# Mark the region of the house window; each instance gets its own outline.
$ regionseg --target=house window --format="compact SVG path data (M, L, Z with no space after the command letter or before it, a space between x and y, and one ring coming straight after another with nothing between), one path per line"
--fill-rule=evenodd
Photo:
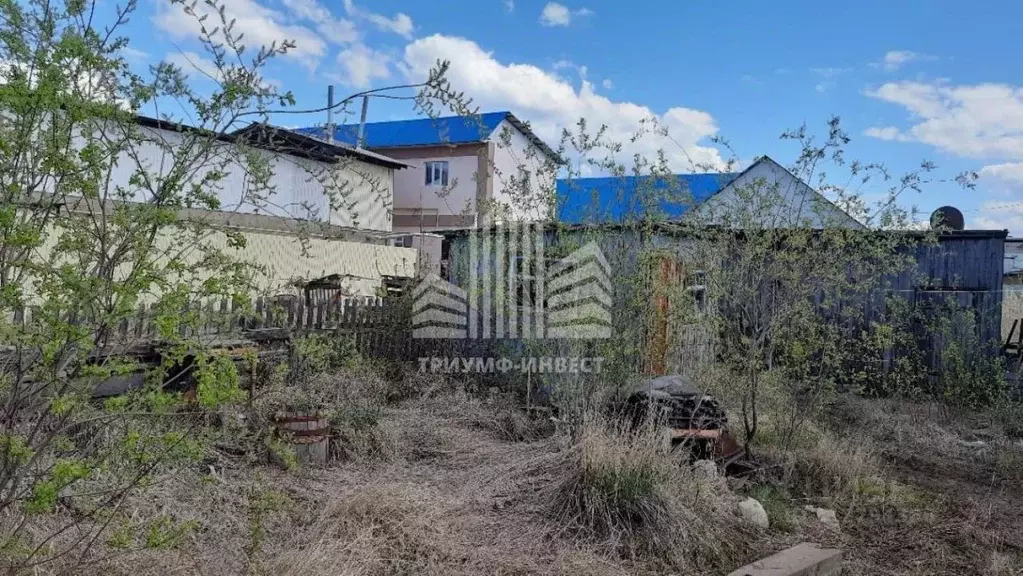
M428 186L448 186L449 163L446 161L433 161L431 162L425 162L425 184Z
M413 246L413 237L410 235L398 237L393 239L393 246L397 247L401 247L410 248Z
M686 290L692 293L694 299L696 312L702 313L706 311L707 307L706 272L703 270L697 270L690 274L686 281Z

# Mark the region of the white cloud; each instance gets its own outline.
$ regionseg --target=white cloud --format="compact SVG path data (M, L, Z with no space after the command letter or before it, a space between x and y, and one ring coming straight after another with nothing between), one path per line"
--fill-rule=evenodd
M602 81L602 84L603 88L608 90L613 89L614 85L612 80L608 78L607 78Z
M268 8L254 0L223 0L220 4L228 21L235 20L234 30L238 33L245 32L243 42L253 53L258 47L285 40L293 40L296 45L286 56L297 60L309 69L314 69L326 52L326 44L317 32L307 27L291 23L287 15ZM181 5L173 4L166 0L160 0L152 20L155 26L175 39L194 40L200 33L200 24L196 17L207 15L205 25L212 30L221 19L213 8L201 2L195 4L195 16L186 14ZM223 37L221 31L217 37Z
M224 73L219 70L213 61L194 52L187 51L170 53L165 57L165 61L180 68L183 74L193 79L200 80L209 80L217 82L223 82L225 75L230 78L241 69L230 64L226 65ZM280 82L271 78L262 77L259 84L267 88L274 88L279 90L282 86Z
M379 29L383 31L390 32L411 39L414 28L414 24L411 18L405 13L399 12L392 18L360 8L355 5L353 0L344 0L344 7L347 14L351 17L364 19L372 23Z
M976 218L967 218L967 228L994 230L1009 230L1011 236L1017 236L1023 232L1023 203L1017 202L985 202L981 205Z
M339 81L344 84L359 89L364 89L370 87L374 79L385 79L390 77L390 59L386 54L372 49L360 43L357 43L339 53L337 57L337 62L341 70Z
M982 160L986 164L978 171L984 191L1000 193L1003 202L982 204L980 215L970 227L1008 229L1023 232L1023 207L1010 208L1005 202L1020 204L1023 199L1023 88L1003 84L952 85L945 81L930 82L892 82L867 92L869 96L904 107L909 114L910 127L902 129L890 126L869 128L866 132L868 136L889 140L924 143L955 156Z
M504 0L504 6L506 11L510 13L514 11L515 7L515 5L514 0Z
M993 179L1007 184L1018 185L1023 185L1023 162L1017 162L1015 163L1007 163L985 166L979 172L979 177L987 179Z
M571 22L571 13L568 8L563 5L554 2L550 2L544 6L540 18L541 25L550 26L568 26Z
M935 57L906 50L893 50L887 52L881 60L870 64L873 68L880 68L889 72L898 70L902 66L911 62L918 61L933 60Z
M300 19L314 23L318 32L327 42L337 44L359 41L359 35L355 25L352 21L342 18L335 18L333 13L315 0L282 0L283 4L290 10L292 14Z
M539 20L542 25L552 27L559 26L566 27L571 24L573 17L584 17L593 15L593 11L585 7L575 10L571 10L567 7L556 2L548 2L544 7L540 16Z
M885 127L870 127L863 132L867 136L888 141L905 141L906 137L896 127L889 126Z
M579 65L567 59L561 59L554 62L550 67L556 72L567 70L573 70L581 83L587 81L588 67L584 65ZM561 81L572 83L572 80L560 74L555 74L552 76Z
M132 63L137 63L146 62L150 56L147 52L133 48L129 46L125 46L120 49L120 53L127 62Z
M1023 161L1023 88L1002 84L986 84L953 86L943 83L898 82L885 84L875 90L866 92L871 97L903 106L910 114L914 125L901 132L905 140L926 143L946 152L960 156L987 159L1005 159ZM893 135L892 130L876 129L870 135Z
M836 83L835 79L851 70L850 68L838 67L820 67L809 69L813 74L822 78L822 80L816 83L814 87L815 91L819 93L823 93L835 87Z
M559 143L562 128L572 128L580 118L586 118L592 131L602 124L607 126L606 136L612 141L624 144L618 159L630 166L633 153L652 159L658 148L663 148L673 169L684 171L694 170L694 164L725 165L718 150L701 142L719 131L712 116L706 112L682 107L673 107L658 116L648 107L626 101L615 101L596 93L592 84L584 79L578 89L571 83L533 65L501 62L474 42L466 39L441 35L433 35L413 42L406 47L402 67L411 80L421 80L438 59L451 60L449 76L453 86L465 91L484 110L512 110L521 118L530 122L534 131L553 147ZM630 137L640 128L643 120L652 116L669 129L672 136L684 149L660 136L649 135L630 143Z

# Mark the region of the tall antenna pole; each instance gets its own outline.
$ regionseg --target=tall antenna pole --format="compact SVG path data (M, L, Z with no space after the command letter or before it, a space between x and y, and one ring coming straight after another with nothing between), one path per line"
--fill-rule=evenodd
M335 129L333 121L334 93L334 86L329 84L327 91L327 121L326 126L328 143L333 144L335 137Z
M356 147L363 148L364 134L369 100L369 96L363 96L362 108L357 140Z

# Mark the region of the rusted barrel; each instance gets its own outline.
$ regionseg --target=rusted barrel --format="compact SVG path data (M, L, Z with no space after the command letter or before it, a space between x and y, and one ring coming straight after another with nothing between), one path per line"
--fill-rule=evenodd
M282 434L289 438L298 461L303 464L323 464L327 461L330 430L328 420L324 414L317 412L308 412L306 413L296 413L278 414L275 420L276 427Z

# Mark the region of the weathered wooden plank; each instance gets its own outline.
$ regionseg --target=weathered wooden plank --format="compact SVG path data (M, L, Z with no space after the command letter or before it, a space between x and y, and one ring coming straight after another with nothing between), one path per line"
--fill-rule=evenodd
M328 325L326 317L327 311L327 303L322 300L316 304L316 323L315 328L318 330L325 330Z

